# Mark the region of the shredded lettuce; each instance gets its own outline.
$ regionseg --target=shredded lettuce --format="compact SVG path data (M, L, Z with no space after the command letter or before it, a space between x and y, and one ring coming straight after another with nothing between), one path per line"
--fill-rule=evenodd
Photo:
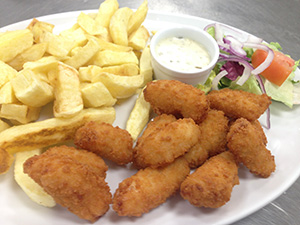
M219 89L226 88L241 90L257 94L262 94L264 90L273 100L281 102L287 106L292 108L294 104L300 104L300 81L298 77L295 81L295 72L300 64L300 60L295 61L294 69L293 71L282 85L278 86L270 82L258 74L263 82L263 88L261 88L255 76L251 75L245 83L241 86L237 84L237 82L243 71L240 70L239 66L243 66L236 62L222 61L221 62L217 63L214 69L208 79L203 86L200 84L196 86L201 89L207 93L211 90L213 80L220 71L225 70L227 71L228 75L220 79L218 86ZM277 42L272 42L268 43L262 43L267 46L274 51L281 51L282 49L281 45ZM248 56L247 62L251 63L251 58L255 50L254 48L248 47L243 47L243 49L246 53L247 58ZM215 38L215 27L210 25L206 30L211 36ZM229 53L224 51L220 48L220 53L224 55L230 55Z
M272 83L265 79L264 83L266 92L273 100L278 101L283 103L290 108L294 107L293 106L293 100L294 96L293 93L294 85L292 81L293 77L294 77L292 72L291 74L280 87Z
M241 90L261 95L262 93L262 92L256 79L254 76L250 76L248 80L241 86L237 84L236 85L237 80L232 82L231 83L229 86L230 89L234 89Z
M206 94L211 90L212 86L212 82L213 80L216 76L216 74L214 70L212 70L208 78L204 84L199 84L196 86L199 90L200 89L206 93Z

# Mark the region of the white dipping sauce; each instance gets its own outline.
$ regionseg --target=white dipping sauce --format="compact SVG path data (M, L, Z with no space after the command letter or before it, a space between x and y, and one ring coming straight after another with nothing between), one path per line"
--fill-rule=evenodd
M193 71L196 69L200 69L209 64L211 59L208 53L203 46L196 42L191 39L187 38L170 37L162 40L158 43L155 50L161 63L167 65L173 69L183 71Z

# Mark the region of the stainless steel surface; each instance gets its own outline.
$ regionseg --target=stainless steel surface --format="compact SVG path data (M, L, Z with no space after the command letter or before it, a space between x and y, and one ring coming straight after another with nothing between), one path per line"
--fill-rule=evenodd
M236 27L262 38L267 41L276 41L280 43L286 53L296 59L300 59L300 0L251 0L238 0L172 0L159 1L157 0L148 0L150 10L154 10L182 14L186 14L211 19L217 21ZM51 14L69 11L91 9L97 9L102 1L96 0L0 0L0 27L31 18ZM300 224L300 178L285 192L275 200L260 210L235 223L235 225L271 224L286 225ZM131 8L136 8L141 4L142 0L119 0L120 6L127 6Z

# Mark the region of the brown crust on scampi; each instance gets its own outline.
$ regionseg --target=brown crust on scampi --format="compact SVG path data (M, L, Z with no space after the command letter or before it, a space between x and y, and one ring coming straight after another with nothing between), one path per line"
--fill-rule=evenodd
M227 116L233 119L244 118L250 121L253 121L257 119L264 113L271 103L271 98L265 94L259 95L239 90L234 90L226 88L216 91L212 91L207 95L207 99L209 100L211 108L223 111Z
M176 80L159 80L157 81L149 82L146 87L144 91L144 96L146 101L150 103L152 108L157 115L166 114L171 114L179 118L191 118L198 124L202 122L206 118L209 107L209 103L204 92L201 90L196 88L191 85L186 84Z

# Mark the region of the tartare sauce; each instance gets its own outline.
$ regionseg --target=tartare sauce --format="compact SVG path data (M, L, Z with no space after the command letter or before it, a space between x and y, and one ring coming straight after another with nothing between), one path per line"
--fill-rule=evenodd
M186 72L195 70L196 69L200 69L209 64L211 59L208 53L204 47L200 44L191 39L187 38L177 37L171 37L162 40L158 43L155 50L158 56L161 63L167 65L173 69Z

